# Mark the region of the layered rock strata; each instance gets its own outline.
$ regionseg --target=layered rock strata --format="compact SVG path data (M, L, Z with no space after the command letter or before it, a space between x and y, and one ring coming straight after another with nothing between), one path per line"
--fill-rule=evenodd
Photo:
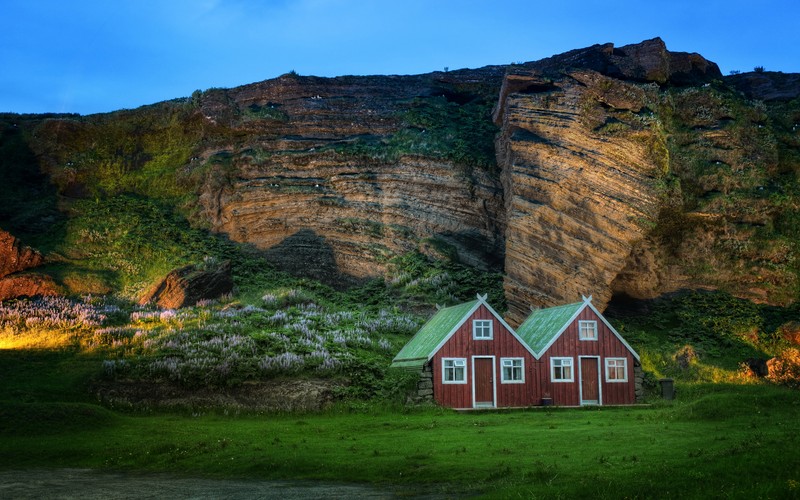
M659 172L650 150L660 140L646 103L656 98L653 88L617 81L590 70L572 71L559 80L551 80L534 71L509 75L506 84L518 90L505 93L497 114L502 133L497 142L503 180L507 215L505 284L511 323L518 323L528 314L527 305L547 306L574 300L582 295L595 294L596 303L603 305L611 298L610 285L624 267L633 243L644 236L646 222L655 220L659 204L653 184Z
M383 274L388 258L415 249L423 239L435 239L454 250L462 262L482 268L501 269L503 260L503 205L500 181L483 169L473 169L436 154L414 154L414 148L394 150L391 145L408 126L403 117L423 100L441 98L452 106L481 97L477 93L486 85L499 87L502 70L497 68L441 74L437 76L309 78L291 75L217 95L204 96L200 106L210 122L228 124L248 132L247 143L202 152L202 161L218 166L202 191L201 204L214 229L228 234L236 241L251 243L262 250L283 269L332 283L343 284ZM222 170L227 169L229 182L215 184ZM238 120L229 113L233 106L246 112ZM425 129L412 131L424 139ZM248 111L260 116L247 119Z

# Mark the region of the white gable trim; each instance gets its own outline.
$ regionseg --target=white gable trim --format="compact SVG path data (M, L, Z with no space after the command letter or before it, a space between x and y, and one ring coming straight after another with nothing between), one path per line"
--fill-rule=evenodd
M427 358L429 362L434 356L461 327L475 312L479 308L483 302L482 300L478 300L478 301L461 319L454 327L444 338L429 354ZM481 299L480 294L477 298Z
M637 361L640 361L640 358L638 354L624 339L599 311L595 308L591 302L591 297L589 297L589 300L585 302L591 309L603 322L608 328L617 338L631 353Z
M481 301L495 318L496 318L507 331L535 358L538 359L534 352L522 338L518 335L514 329L510 327L498 313L487 303L482 300ZM482 296L485 300L486 295Z
M538 361L544 354L563 333L577 318L586 307L589 307L617 338L631 353L637 361L641 361L638 354L624 339L600 312L596 309L592 303L592 296L587 297L582 297L583 301L583 305L565 323L555 336L554 335L550 342L535 356Z
M586 301L584 301L584 305L577 310L565 323L561 328L542 349L536 356L537 360L541 358L544 354L560 337L570 324L572 324L579 315L586 307Z
M468 311L455 326L433 350L428 355L427 360L430 361L435 355L478 309L481 305L485 306L487 309L514 338L536 359L538 358L532 349L528 345L504 320L486 301L488 294L481 295L477 294L478 301L475 306Z

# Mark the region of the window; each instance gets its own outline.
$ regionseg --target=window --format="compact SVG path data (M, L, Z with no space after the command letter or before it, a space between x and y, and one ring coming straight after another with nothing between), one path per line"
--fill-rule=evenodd
M443 384L453 384L466 383L466 359L462 358L443 358Z
M501 358L501 383L524 383L524 358Z
M551 360L551 380L554 382L574 382L573 371L573 358L553 357Z
M606 382L627 382L627 358L606 358L605 362L606 372Z
M473 320L473 339L480 340L491 340L493 337L493 324L491 320Z
M593 320L579 320L579 340L598 340L597 329L597 322Z

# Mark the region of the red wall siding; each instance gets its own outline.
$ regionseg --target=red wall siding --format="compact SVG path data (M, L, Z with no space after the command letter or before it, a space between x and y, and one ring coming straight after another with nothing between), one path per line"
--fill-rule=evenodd
M494 356L495 396L496 406L501 407L538 405L541 397L538 363L530 353L489 311L485 306L481 305L472 315L432 358L434 390L434 398L440 405L456 408L469 408L473 407L472 396L472 357L481 355ZM524 358L525 384L501 384L500 357L515 357ZM442 384L442 358L466 358L467 362L466 372L467 384ZM493 340L472 340L472 323L474 319L493 319Z
M635 391L633 365L634 359L631 353L594 312L587 306L567 328L540 359L539 376L542 381L542 391L550 393L555 405L580 405L579 356L599 356L602 404L631 404L635 402ZM551 382L550 371L550 357L573 357L574 382ZM610 383L606 381L605 362L606 357L627 358L628 383ZM580 341L578 333L578 320L596 320L598 325L598 341Z

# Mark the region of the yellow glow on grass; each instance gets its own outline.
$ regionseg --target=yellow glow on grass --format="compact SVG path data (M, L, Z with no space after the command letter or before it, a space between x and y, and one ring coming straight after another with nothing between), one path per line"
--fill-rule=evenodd
M8 350L23 349L53 349L62 348L74 344L74 337L72 334L57 330L29 330L19 333L6 329L0 332L0 349Z

